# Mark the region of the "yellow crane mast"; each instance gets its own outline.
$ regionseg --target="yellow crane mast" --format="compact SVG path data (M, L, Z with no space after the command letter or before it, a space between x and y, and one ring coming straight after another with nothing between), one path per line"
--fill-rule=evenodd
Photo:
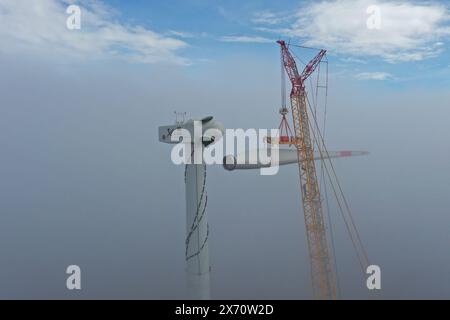
M294 137L289 143L295 144L298 154L298 161L300 176L300 182L303 208L311 268L311 274L314 297L317 299L336 299L337 295L336 276L334 271L332 255L329 249L319 186L314 159L314 148L308 116L307 97L305 85L305 81L315 70L327 52L323 49L305 68L301 75L299 74L296 63L285 42L281 40L277 42L281 47L282 62L292 84L292 88L290 96L293 121Z

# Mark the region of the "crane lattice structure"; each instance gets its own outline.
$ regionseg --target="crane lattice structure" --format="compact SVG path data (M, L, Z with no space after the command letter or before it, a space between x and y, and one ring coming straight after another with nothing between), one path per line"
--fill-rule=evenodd
M323 49L319 53L305 68L301 74L299 74L296 63L285 42L281 40L277 42L281 46L282 62L292 84L292 88L290 96L294 130L295 137L292 139L297 150L302 200L308 245L311 268L311 274L314 296L317 299L336 299L336 278L332 262L333 260L328 244L320 191L314 159L314 148L308 116L307 97L305 82L315 70L327 52Z

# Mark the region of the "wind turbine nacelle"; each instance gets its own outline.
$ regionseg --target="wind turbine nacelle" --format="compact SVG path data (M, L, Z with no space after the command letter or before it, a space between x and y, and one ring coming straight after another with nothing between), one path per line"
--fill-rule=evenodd
M159 141L168 144L176 144L184 142L187 143L202 143L206 146L218 141L222 138L225 132L223 124L213 119L214 118L210 116L199 120L192 119L185 122L172 125L164 126L159 127ZM190 136L190 139L186 139L186 135Z

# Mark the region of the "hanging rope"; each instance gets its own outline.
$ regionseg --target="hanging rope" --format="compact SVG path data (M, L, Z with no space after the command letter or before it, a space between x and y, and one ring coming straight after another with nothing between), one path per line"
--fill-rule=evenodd
M207 222L207 233L198 251L194 253L189 255L189 245L191 240L194 233L199 227L205 215L208 199L206 191L206 176L207 178L206 164L203 164L204 170L203 180L202 185L202 189L199 201L197 205L196 214L194 218L189 232L186 238L185 244L186 246L185 252L186 260L187 261L199 255L203 250L207 243L209 236L209 225ZM186 184L187 168L187 164L185 167L185 182ZM202 205L203 199L205 199L203 207ZM192 158L194 151L193 151L190 158Z
M363 273L365 273L366 269L369 264L368 256L353 218L350 208L335 170L328 151L325 145L324 139L319 130L317 130L318 136L315 136L316 133L312 130L321 158L324 163L324 167L328 177L341 214L343 218L352 243L356 252ZM317 120L313 115L314 123L312 124L309 118L310 126L314 124L315 128L319 128ZM311 112L311 106L307 98L309 108ZM330 169L327 164L326 161L328 161ZM336 187L333 181L333 179L336 183Z
M280 57L281 55L281 100L282 98L281 108L285 109L286 107L286 81L284 65L283 56L281 53Z

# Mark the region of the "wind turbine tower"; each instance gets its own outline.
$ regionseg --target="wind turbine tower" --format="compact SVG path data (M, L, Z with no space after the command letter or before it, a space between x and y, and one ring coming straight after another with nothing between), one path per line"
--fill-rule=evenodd
M207 117L200 120L176 121L175 125L163 126L159 128L159 140L164 143L182 145L187 152L186 157L185 177L186 211L186 230L185 253L188 293L191 299L200 300L210 299L210 273L211 269L208 250L209 228L207 216L207 205L206 176L207 178L206 165L203 159L203 152L204 148L213 143L218 141L223 136L224 128L222 124L214 120L213 117ZM186 136L191 137L186 140Z

